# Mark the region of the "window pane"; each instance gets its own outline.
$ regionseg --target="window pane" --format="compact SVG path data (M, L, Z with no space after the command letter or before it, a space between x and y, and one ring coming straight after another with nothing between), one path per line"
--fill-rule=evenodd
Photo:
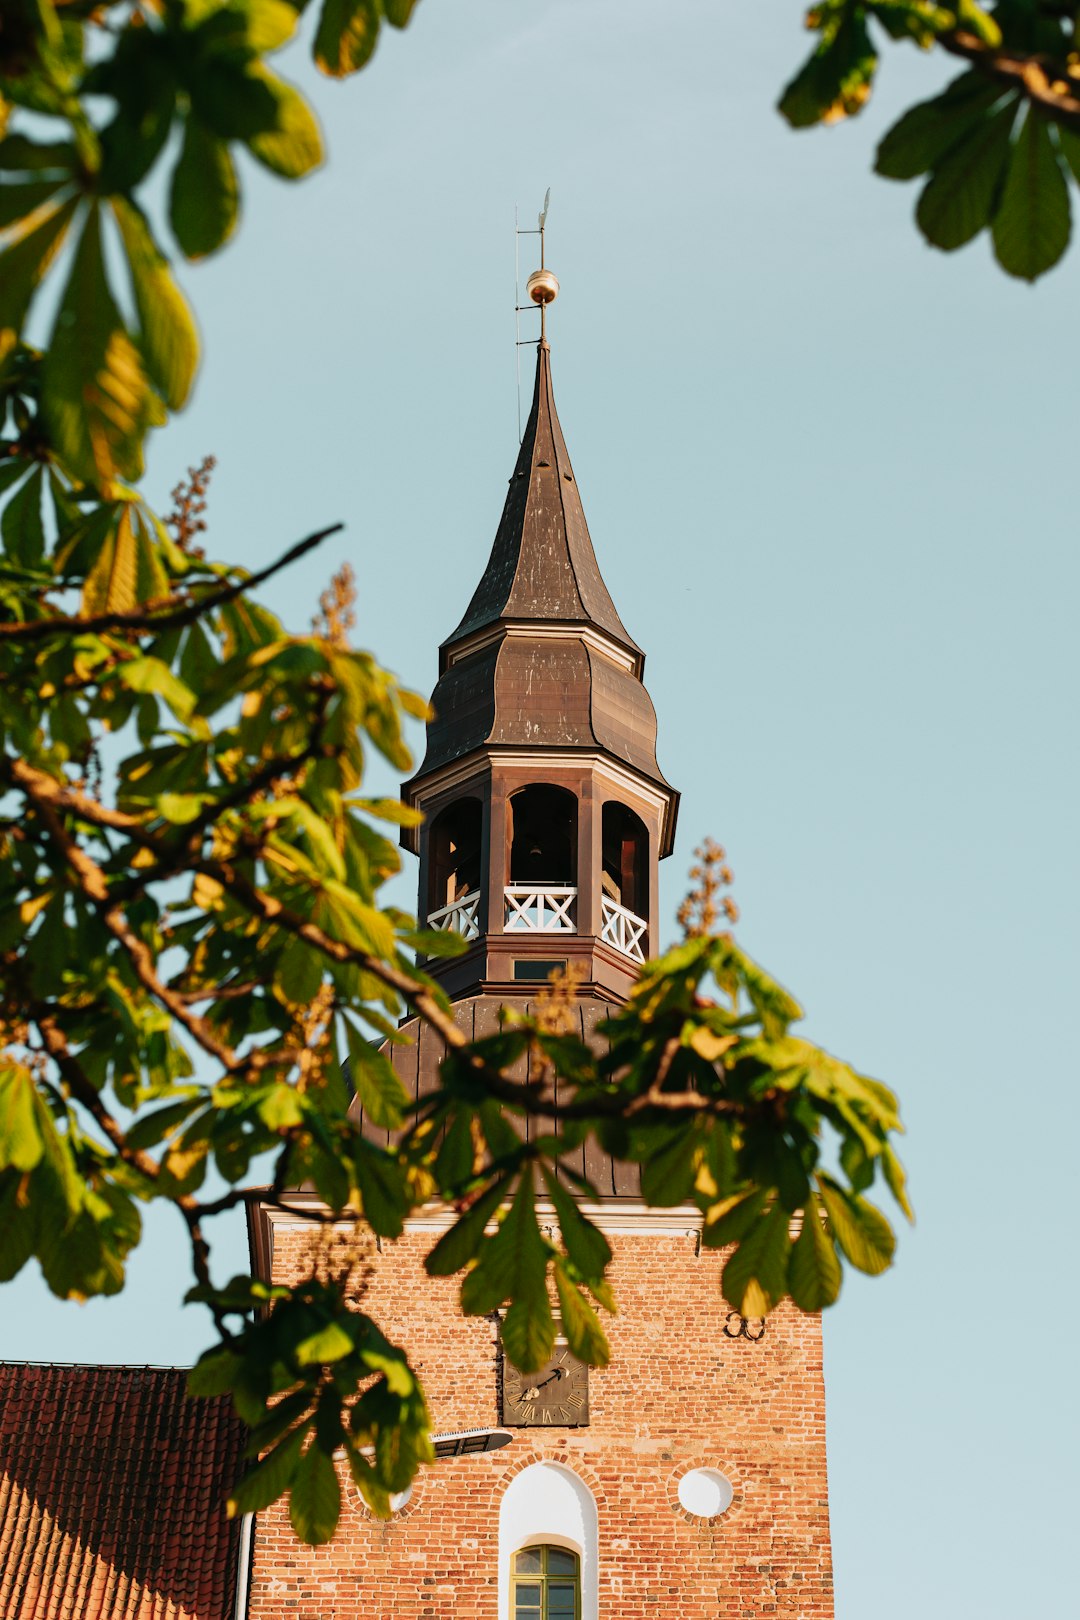
M515 1601L518 1607L539 1608L541 1600L541 1588L539 1584L530 1584L518 1582L515 1587Z
M565 1574L576 1575L578 1562L577 1555L572 1552L551 1546L548 1550L548 1573L561 1575Z
M574 1616L576 1609L576 1584L551 1582L548 1589L548 1613L552 1617Z
M516 1573L520 1575L527 1575L540 1574L542 1549L538 1547L523 1549L516 1555L515 1566Z
M528 1607L516 1602L514 1612L515 1620L540 1620L541 1610L537 1607Z

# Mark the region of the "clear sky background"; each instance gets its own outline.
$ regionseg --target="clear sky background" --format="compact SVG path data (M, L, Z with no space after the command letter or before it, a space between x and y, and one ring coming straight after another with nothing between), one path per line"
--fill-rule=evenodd
M300 52L280 64L313 89L332 155L328 169L296 188L246 170L246 218L221 258L186 274L208 349L194 404L152 452L149 487L161 505L186 464L215 453L210 542L215 553L258 566L316 527L343 518L347 531L274 586L271 603L303 628L332 569L348 557L360 578L359 639L425 693L435 681L437 643L456 623L484 566L516 452L513 206L530 225L550 184L549 259L564 287L550 321L557 400L601 566L625 624L646 650L664 771L683 794L677 850L665 868L664 919L673 919L694 844L711 833L730 849L744 943L804 1001L810 1035L900 1091L917 1221L886 1278L849 1280L825 1327L838 1620L1004 1619L1072 1611L1077 1508L1075 1177L1077 1130L1075 991L1078 971L1076 389L1071 348L1080 247L1034 290L1003 277L983 240L951 258L926 248L912 225L915 190L870 175L875 141L903 107L951 75L913 49L890 48L872 109L850 127L794 135L772 107L807 45L793 0L424 0L408 33L386 38L370 70L342 86L319 81ZM176 1363L206 1343L205 1316L176 1310L187 1261L158 1224L119 1301L82 1308L51 1303L34 1278L3 1292L0 1353L10 1357ZM223 1264L243 1265L243 1233L234 1228Z

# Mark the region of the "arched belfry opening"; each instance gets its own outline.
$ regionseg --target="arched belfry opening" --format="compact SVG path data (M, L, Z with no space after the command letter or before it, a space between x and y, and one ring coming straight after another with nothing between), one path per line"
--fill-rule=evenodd
M509 804L508 882L505 886L505 929L510 932L576 933L578 806L576 796L567 789L544 783L533 783L512 794Z
M479 931L478 916L482 872L483 806L479 798L468 796L455 801L435 816L428 832L428 887L427 922L429 927L448 929L473 939Z
M575 885L577 876L577 802L571 791L548 784L532 784L515 793L510 800L511 828L509 883L516 885L535 883L558 885Z
M649 831L641 817L620 802L609 799L602 808L601 910L601 937L636 960L642 961L648 953L648 925L650 916L649 873Z

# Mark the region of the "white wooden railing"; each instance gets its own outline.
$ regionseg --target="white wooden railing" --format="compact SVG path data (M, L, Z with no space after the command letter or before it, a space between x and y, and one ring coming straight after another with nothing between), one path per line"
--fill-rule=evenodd
M601 938L615 948L637 961L643 962L645 958L641 943L647 928L647 922L607 896L602 895L602 923Z
M504 931L537 931L547 933L577 933L573 910L578 888L550 884L508 885L504 891L505 899Z
M429 914L427 920L427 926L434 930L455 932L470 940L478 937L479 932L478 913L480 894L479 889L463 896L452 903Z

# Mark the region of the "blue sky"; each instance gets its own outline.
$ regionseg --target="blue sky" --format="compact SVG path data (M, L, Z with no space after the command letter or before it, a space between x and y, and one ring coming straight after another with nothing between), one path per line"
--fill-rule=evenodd
M517 448L513 289L515 203L529 223L550 184L549 259L564 288L549 322L558 405L603 571L626 626L648 652L646 678L660 717L660 762L683 796L677 850L666 864L665 915L673 918L694 844L710 833L730 849L745 943L808 1007L807 1033L899 1090L909 1131L906 1154L919 1221L886 1279L849 1281L825 1328L838 1620L1049 1614L1074 1601L1077 1417L1069 1350L1077 1330L1071 1226L1078 1115L1070 1016L1078 967L1076 671L1075 385L1064 339L1074 313L1075 255L1032 290L1001 275L984 240L949 258L924 247L911 222L916 191L870 175L874 144L903 106L950 75L914 49L890 49L874 104L852 127L793 135L772 105L806 46L798 4L712 0L425 0L408 34L387 38L368 72L343 86L315 80L302 55L280 65L313 88L332 158L325 172L289 190L249 169L240 237L217 260L186 273L208 350L194 404L153 450L148 487L161 504L187 464L214 452L210 546L256 567L317 526L343 518L348 530L271 590L271 601L296 628L306 624L332 568L348 557L360 578L359 638L412 684L431 690L438 642L457 622L486 559ZM183 1254L157 1226L124 1297L106 1306L58 1306L30 1279L6 1294L0 1353L11 1357L176 1362L206 1342L202 1316L172 1308L185 1282Z

